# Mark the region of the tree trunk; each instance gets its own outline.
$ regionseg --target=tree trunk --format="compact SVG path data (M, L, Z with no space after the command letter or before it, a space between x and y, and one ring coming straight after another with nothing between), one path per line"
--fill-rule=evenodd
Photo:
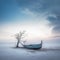
M18 39L16 47L19 47L19 41Z

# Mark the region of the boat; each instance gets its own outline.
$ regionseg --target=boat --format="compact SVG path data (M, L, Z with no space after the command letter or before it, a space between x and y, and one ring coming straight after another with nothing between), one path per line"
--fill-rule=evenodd
M42 47L42 40L40 44L34 44L26 45L22 44L24 48L31 49L36 49L34 50L39 49L43 48Z

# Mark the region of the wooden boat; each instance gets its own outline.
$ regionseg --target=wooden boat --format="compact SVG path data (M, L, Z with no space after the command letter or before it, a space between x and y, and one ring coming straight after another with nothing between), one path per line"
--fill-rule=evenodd
M33 49L41 49L42 47L42 40L40 44L33 44L27 45L23 45L24 48Z

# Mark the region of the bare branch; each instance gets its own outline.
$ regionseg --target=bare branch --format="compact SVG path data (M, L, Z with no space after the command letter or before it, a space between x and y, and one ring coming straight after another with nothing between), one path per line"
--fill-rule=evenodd
M17 48L20 42L22 45L21 41L23 37L24 39L24 35L25 31L20 32L22 31L18 32L20 33L15 34L15 38L17 39Z

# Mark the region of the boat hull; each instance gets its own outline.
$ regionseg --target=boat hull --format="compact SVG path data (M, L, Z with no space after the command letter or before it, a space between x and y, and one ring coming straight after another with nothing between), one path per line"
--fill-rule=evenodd
M35 49L41 49L42 47L42 45L40 44L34 44L30 45L24 45L25 48L37 50Z

